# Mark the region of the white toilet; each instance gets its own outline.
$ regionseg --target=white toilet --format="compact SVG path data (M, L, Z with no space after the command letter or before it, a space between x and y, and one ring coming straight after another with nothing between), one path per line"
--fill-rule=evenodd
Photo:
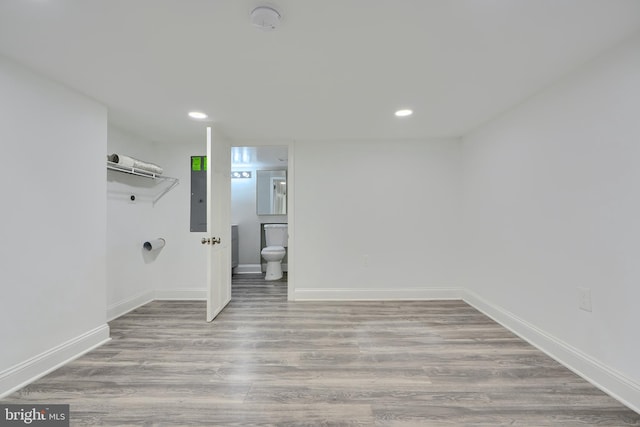
M287 247L288 235L288 224L265 224L264 227L265 233L266 247L261 252L262 257L267 261L265 280L278 280L283 276L281 263L286 253L285 247Z

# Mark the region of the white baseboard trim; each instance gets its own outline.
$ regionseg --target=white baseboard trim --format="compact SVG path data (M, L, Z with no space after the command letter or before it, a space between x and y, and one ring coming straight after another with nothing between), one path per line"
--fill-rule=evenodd
M154 298L152 299L159 300L206 300L207 296L207 292L206 289L181 289L177 290L156 290L154 293Z
M462 290L455 288L389 289L343 289L339 288L329 289L296 289L294 293L294 301L361 301L392 300L413 300L462 299Z
M0 399L1 399L22 388L34 381L77 358L110 340L109 335L109 325L105 324L63 343L6 370L0 373Z
M234 268L234 273L237 274L259 274L262 272L260 264L240 264Z
M150 302L154 299L154 293L151 291L146 291L122 301L111 305L107 309L107 320L108 322L129 312L141 306Z
M184 289L182 290L164 290L146 291L122 301L111 305L107 309L107 321L110 321L132 311L141 306L149 303L155 300L202 300L206 299L206 289Z
M640 414L640 385L634 381L568 344L538 328L504 309L494 305L483 299L473 292L465 291L462 299L469 304L566 367L601 390Z

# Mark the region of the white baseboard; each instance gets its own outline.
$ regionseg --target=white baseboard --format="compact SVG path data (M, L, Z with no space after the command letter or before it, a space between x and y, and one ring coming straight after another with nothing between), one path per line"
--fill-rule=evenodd
M111 305L107 309L107 322L128 313L141 306L156 300L202 300L206 299L206 289L184 289L182 290L164 290L146 291L122 301Z
M356 301L379 300L415 300L462 299L462 290L455 288L433 288L411 289L348 289L296 289L294 293L294 301Z
M107 309L107 321L110 321L127 313L141 306L150 302L154 299L154 295L153 291L146 291L122 301L111 305Z
M0 373L0 399L3 398L86 353L110 340L109 335L109 327L106 323L79 336L61 344Z
M640 413L640 385L627 377L577 349L540 329L502 308L494 305L483 299L473 292L464 291L463 300L521 338L528 342L581 377L635 411Z
M237 274L259 274L262 272L260 264L239 264L238 266L234 268L234 273Z
M153 299L160 300L206 300L207 297L207 293L206 289L181 289L177 290L155 290Z

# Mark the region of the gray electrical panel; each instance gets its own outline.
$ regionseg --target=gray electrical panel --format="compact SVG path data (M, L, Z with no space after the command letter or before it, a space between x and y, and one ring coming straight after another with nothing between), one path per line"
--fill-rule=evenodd
M190 232L207 232L207 226L207 156L191 156L191 193L190 216Z

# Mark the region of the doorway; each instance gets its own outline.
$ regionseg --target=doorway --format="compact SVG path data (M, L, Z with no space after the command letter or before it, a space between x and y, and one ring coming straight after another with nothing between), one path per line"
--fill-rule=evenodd
M294 274L293 207L293 144L266 144L234 145L231 149L231 224L237 226L238 242L238 264L233 270L234 277L263 274L263 259L260 254L263 244L262 228L264 223L287 223L289 236L286 263L283 267L286 275L287 299L292 301L294 293ZM274 197L273 181L276 180L276 197ZM261 196L260 192L266 193Z

